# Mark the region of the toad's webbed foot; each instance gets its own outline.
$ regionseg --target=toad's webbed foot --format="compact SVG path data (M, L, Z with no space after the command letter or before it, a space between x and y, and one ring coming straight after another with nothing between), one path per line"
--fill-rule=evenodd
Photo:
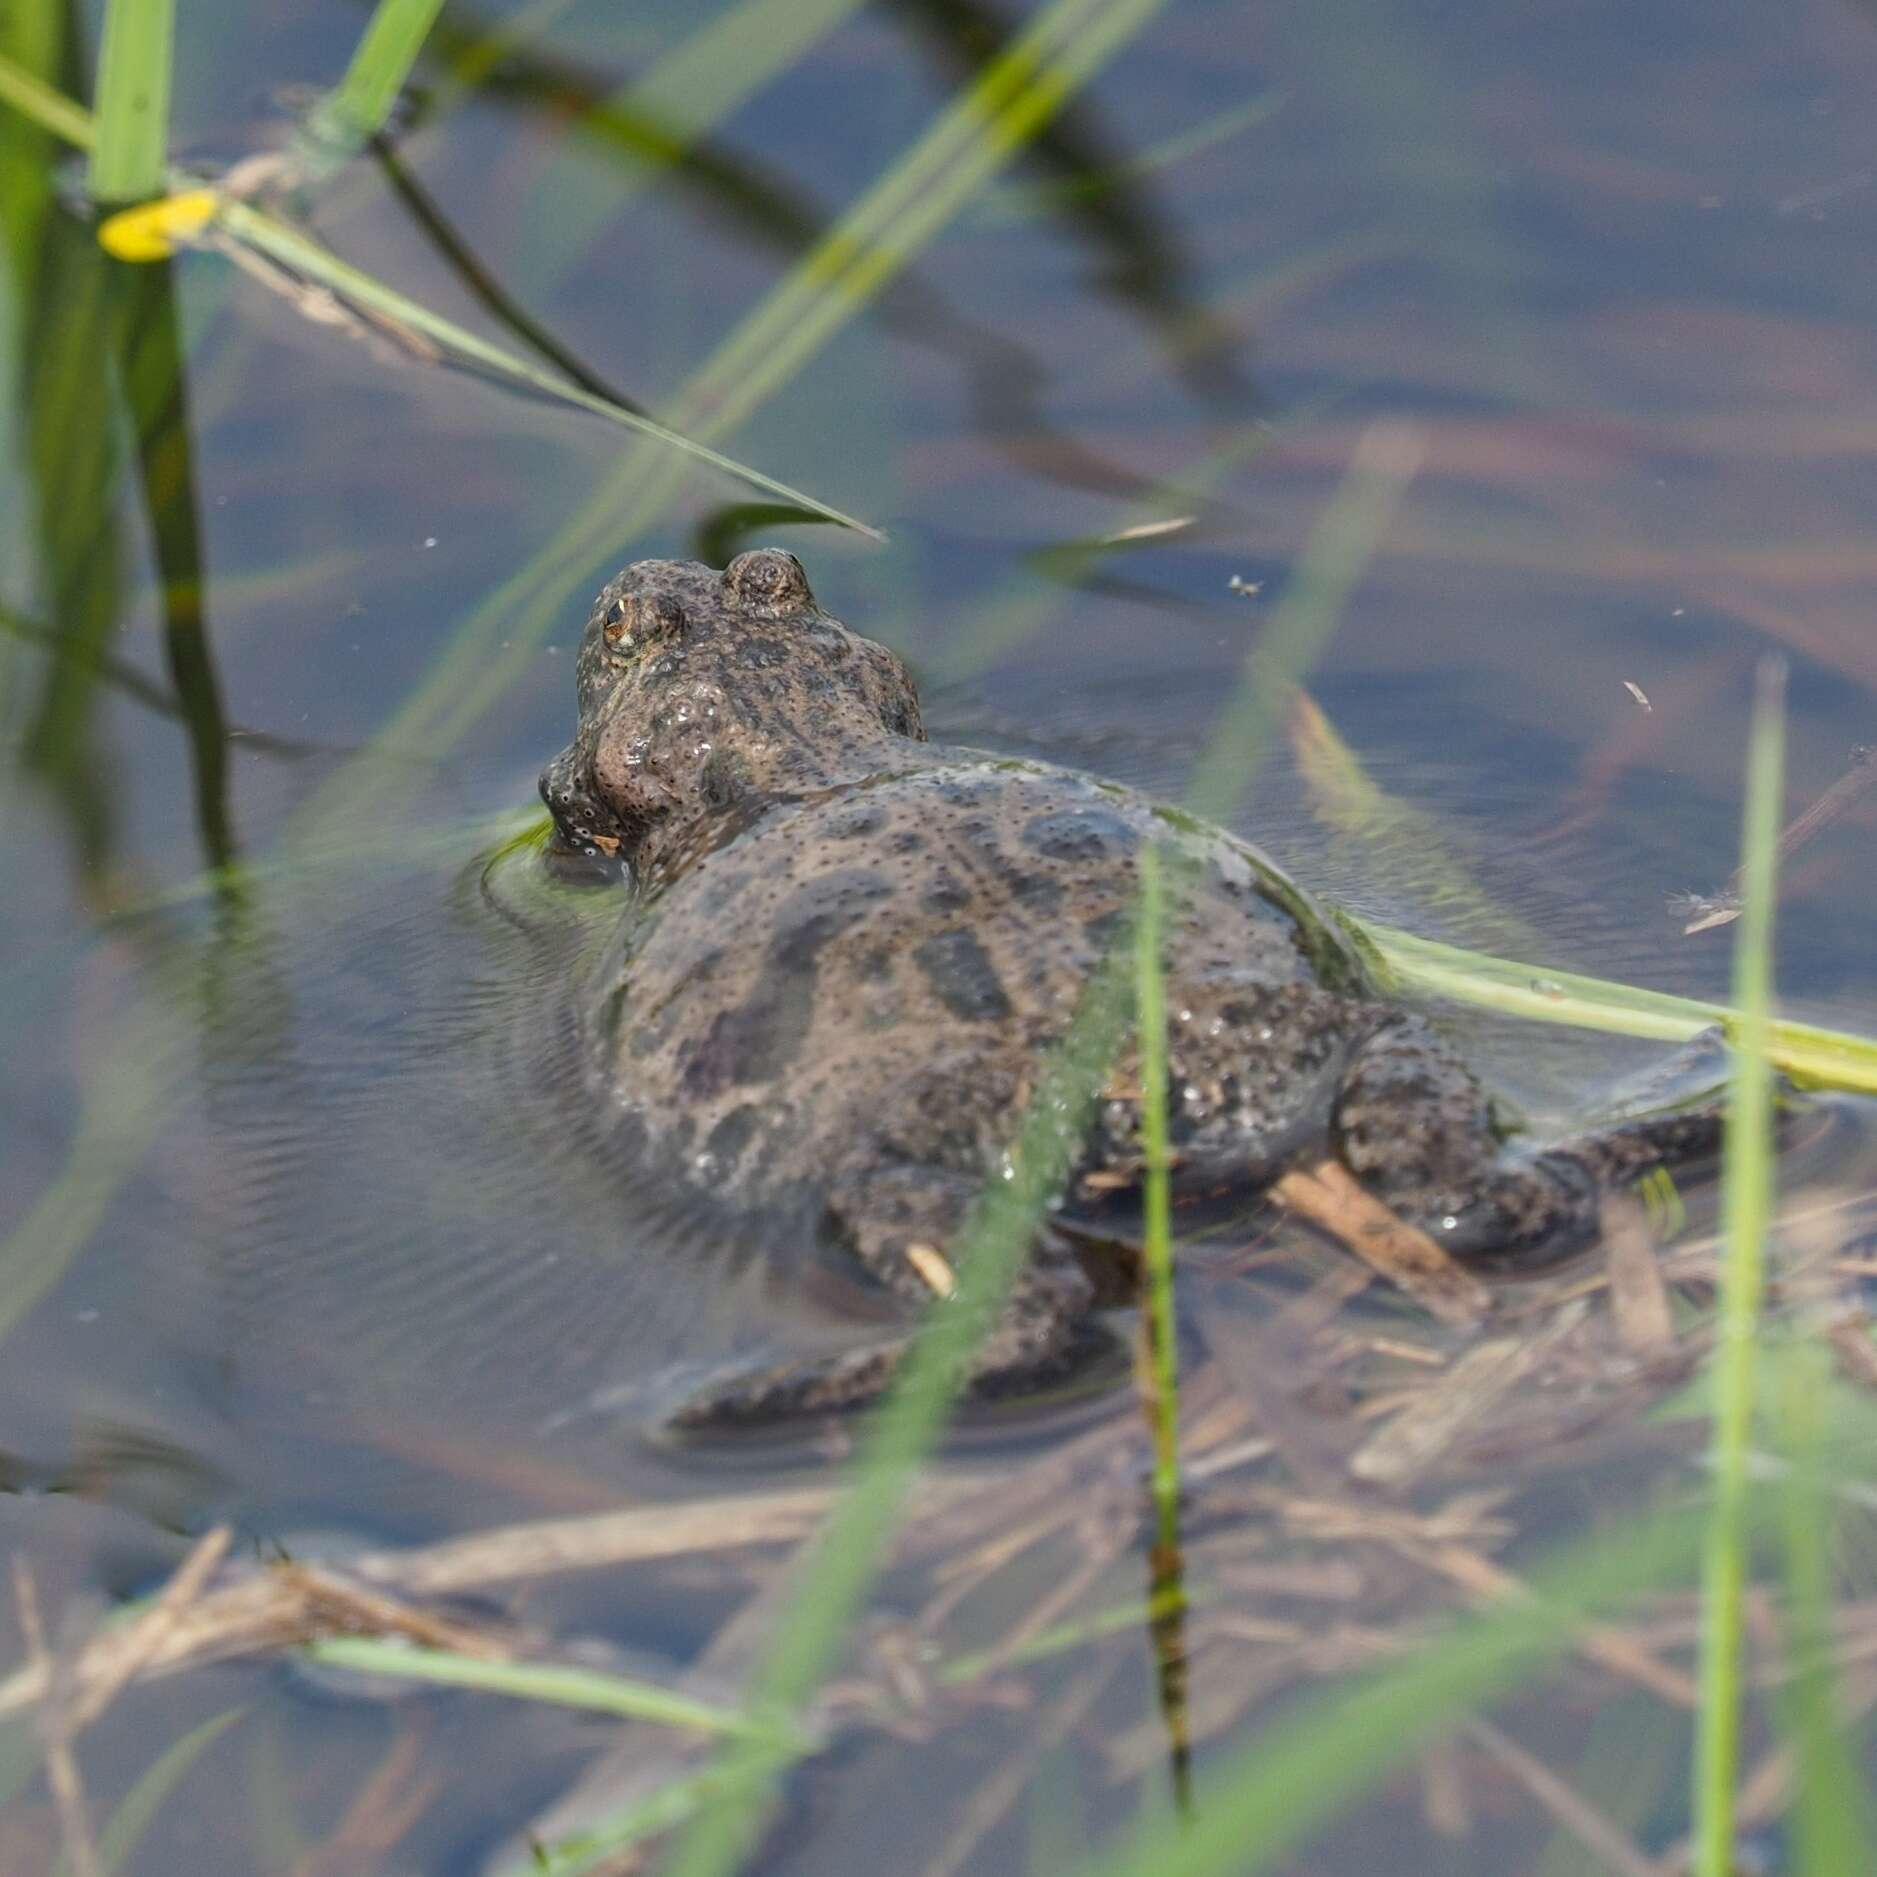
M1459 1256L1486 1257L1565 1251L1587 1240L1597 1229L1603 1193L1654 1169L1712 1158L1719 1149L1723 1112L1717 1103L1629 1115L1614 1125L1525 1154L1508 1145L1491 1101L1457 1053L1421 1017L1402 1012L1390 1018L1358 1048L1345 1072L1334 1117L1334 1143L1348 1167L1376 1197Z

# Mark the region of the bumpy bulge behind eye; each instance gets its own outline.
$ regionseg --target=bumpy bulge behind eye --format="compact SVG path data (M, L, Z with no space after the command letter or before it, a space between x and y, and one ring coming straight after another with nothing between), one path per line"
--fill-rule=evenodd
M723 571L723 585L740 605L769 611L813 609L814 601L801 564L793 555L779 549L753 549L734 558Z

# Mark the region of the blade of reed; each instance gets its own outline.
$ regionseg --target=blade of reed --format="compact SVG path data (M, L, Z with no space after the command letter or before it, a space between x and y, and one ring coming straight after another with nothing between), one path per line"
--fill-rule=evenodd
M751 1706L760 1713L800 1714L837 1654L899 1524L919 1467L936 1440L968 1363L1002 1305L1042 1217L1078 1154L1093 1104L1134 1018L1136 953L1131 933L1091 977L1067 1035L1048 1059L1007 1156L1007 1174L982 1190L951 1257L959 1281L956 1296L930 1314L886 1405L866 1423L855 1483L796 1562L794 1591L777 1619L774 1639L753 1678ZM720 1761L724 1783L712 1807L696 1816L670 1856L671 1877L724 1877L748 1855L770 1788L788 1756L760 1743L736 1743ZM1340 553L1300 559L1295 584L1318 582L1279 607L1246 668L1242 686L1276 684L1288 693L1320 653L1337 620L1334 609L1322 603L1325 567L1334 567L1343 592L1357 570L1352 556ZM1347 476L1325 512L1377 538L1415 456L1400 430L1378 425L1359 446ZM1241 792L1265 756L1274 719L1229 707L1212 735L1235 739L1228 751L1208 746L1211 773L1233 775ZM622 1842L610 1834L594 1838L596 1859Z
M379 0L339 85L324 96L308 120L307 133L327 163L334 163L352 154L383 127L442 6L442 0Z
M1773 1207L1772 1072L1769 1053L1776 853L1782 799L1784 665L1769 658L1757 674L1748 752L1743 835L1742 913L1734 958L1734 1000L1740 1012L1722 1168L1722 1204L1725 1244L1713 1379L1712 1465L1714 1484L1705 1548L1701 1656L1701 1704L1697 1714L1693 1801L1695 1877L1734 1877L1735 1811L1742 1692L1750 1450L1753 1436L1766 1237Z
M542 238L551 238L553 256L572 258L586 254L605 229L616 224L630 202L712 128L792 65L859 7L861 0L741 0L717 13L631 81L579 113L568 126L572 134L549 155L538 188L556 210ZM628 157L597 174L590 157L599 149Z
M302 1653L324 1665L364 1673L472 1689L709 1733L752 1736L788 1749L798 1745L789 1734L743 1714L636 1678L563 1664L492 1660L378 1638L341 1636L308 1643Z
M966 202L1052 119L1071 95L1158 11L1164 0L1055 0L1019 38L987 66L895 167L845 213L839 223L730 337L693 381L692 395L725 428L738 423L785 382L957 215Z
M1241 747L1264 748L1291 704L1295 680L1278 668L1265 669L1290 632L1302 628L1294 616L1301 610L1326 621L1339 618L1356 581L1374 554L1404 486L1417 467L1419 446L1410 432L1397 426L1375 425L1364 435L1357 458L1366 473L1349 475L1313 528L1293 574L1221 722L1195 765L1183 799L1192 814L1220 824L1232 819L1246 780L1234 753Z
M1659 1040L1684 1041L1716 1025L1735 1035L1741 1020L1736 1008L1469 951L1341 913L1343 923L1370 951L1386 986L1399 992L1444 997L1525 1018ZM1812 1025L1774 1019L1768 1029L1773 1065L1807 1085L1877 1094L1877 1040Z
M39 126L75 148L87 151L95 149L97 132L89 112L49 84L8 57L0 56L0 98Z
M174 0L108 0L98 63L95 106L95 143L87 176L91 198L104 204L145 200L162 193L166 185L168 126Z

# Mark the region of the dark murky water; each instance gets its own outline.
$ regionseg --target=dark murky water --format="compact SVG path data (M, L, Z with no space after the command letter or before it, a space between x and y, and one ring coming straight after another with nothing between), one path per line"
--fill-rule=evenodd
M1176 793L1360 430L1378 415L1412 420L1426 461L1311 690L1384 789L1435 814L1514 925L1469 915L1447 929L1492 949L1718 998L1726 935L1679 939L1662 899L1732 870L1749 677L1768 646L1791 656L1790 803L1811 800L1877 732L1877 470L1875 17L1859 6L1241 6L1170 0L1023 157L723 441L732 453L886 529L888 542L752 518L733 484L696 472L654 504L622 483L617 536L562 531L620 471L622 438L602 422L344 334L214 255L135 272L23 183L11 197L0 328L15 394L0 425L0 947L0 1462L19 1485L0 1518L55 1603L146 1587L217 1517L262 1546L317 1530L416 1541L508 1518L763 1483L762 1470L663 1457L632 1437L632 1385L815 1314L764 1285L762 1261L631 1191L511 1080L513 1026L537 1021L597 904L496 853L571 723L571 657L587 595L620 560L783 540L806 559L824 604L914 662L935 729ZM312 221L347 259L508 342L437 226L599 379L656 412L683 407L704 361L1024 17L955 0L732 9L748 32L699 57L693 8L549 8L479 83L465 76L487 21L450 8L395 173L367 158L326 187ZM119 1794L168 1740L237 1698L252 1704L222 1797L164 1813L134 1868L201 1869L202 1833L243 1847L215 1868L469 1871L606 1745L600 1722L439 1701L370 1706L228 1669L128 1703L93 1739L94 1788ZM1140 1659L1085 1690L1072 1664L1029 1690L1062 1738L1035 1742L1034 1785L962 1852L939 1791L972 1791L1005 1747L995 1726L915 1749L876 1737L800 1777L766 1869L1007 1868L1127 1817L1166 1754ZM337 74L359 23L351 10L267 7L181 26L177 107L181 151L224 162L278 139L271 88ZM1790 863L1779 944L1788 1011L1868 1032L1877 1013L1869 800ZM1441 929L1417 872L1324 829L1287 771L1240 818L1312 884L1401 923ZM564 1590L531 1613L683 1664L717 1625L725 1586L701 1563L613 1595ZM435 1797L398 1847L302 1866L392 1749L435 1773ZM1648 1052L1477 1027L1519 1093L1554 1111ZM1574 1871L1531 1809L1468 1838L1464 1869ZM51 1827L31 1796L14 1802L7 1869L30 1869ZM1554 1474L1526 1516L1562 1535L1582 1489ZM646 159L645 113L698 135L674 164ZM1371 1868L1359 1828L1298 1871ZM1073 544L1177 516L1188 523L1090 555ZM767 78L725 87L793 22ZM157 444L142 474L130 442L140 407Z

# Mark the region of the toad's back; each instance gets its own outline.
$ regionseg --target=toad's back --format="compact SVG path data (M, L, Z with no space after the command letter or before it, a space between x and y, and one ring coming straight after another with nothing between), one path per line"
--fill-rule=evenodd
M1169 989L1186 1028L1237 1087L1240 1128L1287 1135L1324 1100L1364 987L1359 963L1341 936L1247 847L1214 834L1187 832L1132 792L1058 769L921 746L915 765L772 808L721 846L696 856L648 895L579 1001L589 1023L587 1058L608 1099L720 1196L760 1203L866 1135L928 1150L934 1130L997 1151L1041 1052L1061 1037L1084 987L1135 900L1139 850L1156 839L1190 858L1168 954ZM1192 1104L1204 1106L1207 1077L1193 1059ZM1255 1053L1267 1069L1253 1087L1245 1059Z

